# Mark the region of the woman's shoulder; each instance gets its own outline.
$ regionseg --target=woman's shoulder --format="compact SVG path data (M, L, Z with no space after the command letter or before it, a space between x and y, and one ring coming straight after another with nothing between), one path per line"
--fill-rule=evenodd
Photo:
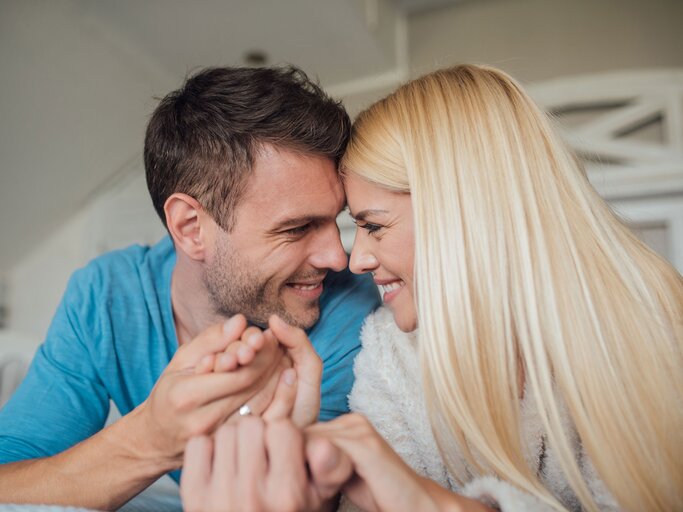
M361 342L363 350L376 351L383 351L389 349L393 350L397 347L412 350L416 350L416 338L415 333L404 333L399 329L394 320L392 312L385 306L382 306L365 318L361 332Z
M372 380L379 380L395 381L397 374L402 379L417 379L418 369L417 344L415 333L404 333L396 326L391 311L385 307L381 307L366 318L361 331L361 348L354 365L354 372L357 379L362 379L371 376Z

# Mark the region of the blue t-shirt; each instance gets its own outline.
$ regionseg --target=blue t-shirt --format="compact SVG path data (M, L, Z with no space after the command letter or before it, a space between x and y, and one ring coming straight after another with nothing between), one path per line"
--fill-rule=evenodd
M103 255L73 274L43 343L37 353L25 379L7 404L0 411L0 463L55 455L102 430L108 414L111 399L122 415L127 414L147 398L157 380L177 350L177 340L171 302L171 279L175 261L175 252L171 239L167 237L152 248L136 246ZM353 360L360 348L359 334L363 319L380 304L377 289L369 278L345 272L327 274L320 302L321 312L319 322L307 332L324 365L320 419L328 420L348 411L347 398L353 383Z

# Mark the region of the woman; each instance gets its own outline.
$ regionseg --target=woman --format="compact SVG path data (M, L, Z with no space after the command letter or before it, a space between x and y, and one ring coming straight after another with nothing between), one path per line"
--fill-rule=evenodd
M563 146L547 120L514 80L501 72L487 67L459 66L430 74L408 83L358 116L343 163L348 206L358 226L350 266L354 272L372 272L387 305L368 319L363 334L364 347L356 362L356 382L350 398L351 407L366 416L402 457L403 461L362 417L355 414L309 428L308 442L322 438L332 442L352 464L354 475L343 487L350 500L361 507L378 510L475 509L494 507L504 510L565 509L683 510L683 281L680 275L632 234L591 187L577 159Z
M416 343L429 421L448 470L441 483L461 485L480 475L493 475L552 507L619 508L633 510L681 510L683 504L683 281L674 269L644 245L618 219L590 185L578 161L557 138L548 121L512 78L486 67L460 66L429 74L402 87L358 116L343 163L348 204L359 226L350 263L353 272L373 272L397 324L405 332L419 326ZM357 361L357 382L351 398L352 407L376 419L383 434L400 423L378 418L377 373L384 373L387 398L398 372L377 370L378 356L390 354L400 364L403 346L390 348L380 311L366 325L364 348ZM396 432L390 436L407 452L419 452L419 444ZM490 495L499 492L495 482L486 487ZM411 410L389 399L394 409Z

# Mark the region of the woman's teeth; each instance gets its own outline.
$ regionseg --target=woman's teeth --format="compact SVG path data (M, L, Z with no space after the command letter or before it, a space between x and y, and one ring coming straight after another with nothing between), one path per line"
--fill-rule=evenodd
M393 291L402 287L405 283L402 281L398 281L384 285L381 285L383 292L387 293Z

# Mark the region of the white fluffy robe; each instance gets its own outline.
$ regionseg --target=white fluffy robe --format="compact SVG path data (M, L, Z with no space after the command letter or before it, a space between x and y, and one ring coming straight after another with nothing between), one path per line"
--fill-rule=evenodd
M350 409L365 415L393 448L416 472L437 482L441 485L504 511L544 511L552 509L533 496L493 477L474 478L461 489L450 476L437 448L428 420L422 388L418 357L416 335L400 332L389 309L381 308L366 319L362 332L362 349L356 359L354 367L355 383L349 397ZM581 510L578 502L565 479L555 454L544 442L541 423L531 398L527 392L522 403L522 419L528 461L537 467L545 486L570 510ZM594 469L584 455L576 436L574 442L577 457L596 501L601 510L619 510L614 500L598 479ZM467 471L464 459L458 447L454 444L448 455L452 462ZM341 509L352 510L347 501L343 503ZM570 420L565 416L565 421L568 426Z

